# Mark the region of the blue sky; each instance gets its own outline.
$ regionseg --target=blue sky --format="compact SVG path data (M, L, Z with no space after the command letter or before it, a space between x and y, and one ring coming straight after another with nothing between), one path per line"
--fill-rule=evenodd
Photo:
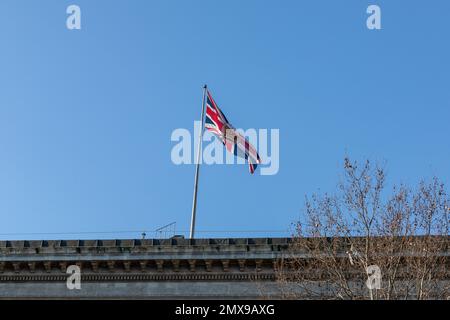
M127 1L43 0L39 1L0 0L0 238L108 238L139 237L139 233L122 233L113 231L152 230L176 220L178 230L189 230L194 171L194 165L175 166L170 159L172 129L193 127L193 121L199 119L202 84L208 83L220 107L235 126L245 128L278 128L280 132L280 172L273 176L250 175L244 166L202 166L200 179L197 229L202 237L263 236L288 235L276 232L250 233L220 232L246 230L287 230L300 215L305 195L318 191L332 191L338 181L344 156L387 162L389 182L414 184L420 177L438 176L445 182L450 183L450 62L449 23L450 2L444 0L424 1L336 0L283 1L231 0L223 1L139 0ZM382 11L382 30L372 32L366 28L366 9L369 4L378 4ZM71 4L80 5L82 13L82 30L66 29L66 7ZM56 232L93 232L79 235L55 235ZM19 233L50 233L32 235Z

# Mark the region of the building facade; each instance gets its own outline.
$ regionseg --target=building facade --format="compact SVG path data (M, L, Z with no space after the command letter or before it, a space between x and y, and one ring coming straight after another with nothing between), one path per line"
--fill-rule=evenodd
M187 239L176 237L171 239L115 240L60 240L38 241L0 241L0 299L179 299L261 299L281 297L276 279L277 262L288 248L290 239L282 238ZM79 278L79 287L75 286Z

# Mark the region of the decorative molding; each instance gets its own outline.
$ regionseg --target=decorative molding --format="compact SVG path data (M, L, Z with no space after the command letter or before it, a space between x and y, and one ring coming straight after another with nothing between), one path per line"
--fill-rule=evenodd
M194 259L189 259L188 261L190 270L191 272L195 272L196 270L196 260Z
M261 272L262 270L262 266L263 260L259 259L255 261L256 266L256 270L257 272Z
M246 261L245 259L240 259L239 261L238 259L239 268L241 272L244 272L245 271Z
M168 274L162 273L121 273L113 274L109 273L105 274L99 273L82 274L81 277L82 281L93 282L105 282L128 281L132 282L139 281L254 281L256 280L271 281L275 280L275 273L259 273L256 277L254 273L195 273L187 272L185 273L174 273ZM0 282L16 282L20 281L45 282L66 282L68 275L56 274L27 274L29 275L16 274L6 275L2 274L0 277Z
M164 270L163 271L164 265L164 260L156 260L155 263L156 261L157 271L159 272L163 272Z
M140 269L141 267L141 272L145 272L146 270L147 265L147 261L143 260L145 261L139 261Z
M283 246L288 245L293 242L291 238L240 238L218 239L213 238L209 239L188 239L180 237L168 239L131 239L109 240L26 240L18 241L0 240L0 253L22 250L33 251L37 253L42 251L37 249L51 250L66 249L89 249L98 248L102 249L123 248L153 248L164 247L168 248L173 247L213 247L223 246L227 247L234 246Z
M17 261L11 262L1 262L0 267L0 273L4 273L9 274L10 272L21 273L25 275L29 273L53 273L52 266L58 266L60 273L65 273L69 266L74 264L83 269L83 273L121 273L138 272L145 273L158 272L173 273L184 272L199 273L206 272L210 273L214 271L214 266L221 266L224 273L233 272L246 272L246 265L255 265L258 272L264 271L269 272L275 272L271 265L273 261L274 267L276 259L206 259L202 260L190 259L173 259L169 260L159 259L150 259L146 260L95 260L73 261L64 260L62 261L35 261L21 262ZM171 268L163 268L168 265ZM204 266L204 268L197 268L200 266Z
M91 261L91 267L93 271L94 272L98 272L99 265L98 261Z
M205 268L207 272L212 272L212 260L207 260L203 261L205 262Z
M172 260L173 271L175 272L179 272L180 260Z
M19 273L20 271L20 262L14 262L12 263L14 270L15 273Z
M230 260L228 259L223 259L225 260L221 260L224 273L225 272L229 272L229 266Z
M115 261L110 261L112 260L108 261L107 262L107 266L110 272L114 272L115 266Z
M34 273L35 272L36 262L29 262L28 265L29 268L31 273Z
M66 273L67 269L67 262L59 262L59 265L61 273Z

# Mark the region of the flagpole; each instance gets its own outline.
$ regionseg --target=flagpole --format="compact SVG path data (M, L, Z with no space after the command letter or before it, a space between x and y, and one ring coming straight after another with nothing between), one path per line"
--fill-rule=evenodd
M197 199L198 183L200 164L200 160L202 149L202 140L204 128L204 120L205 104L207 88L207 85L204 85L203 90L202 108L201 117L201 128L199 136L198 150L197 157L195 176L194 189L191 220L190 233L190 239L193 239L195 234L195 225L196 215Z

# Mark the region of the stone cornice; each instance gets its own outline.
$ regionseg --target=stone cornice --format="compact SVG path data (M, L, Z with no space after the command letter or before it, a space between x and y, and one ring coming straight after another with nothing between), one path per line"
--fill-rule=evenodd
M129 259L107 260L91 259L87 257L80 259L73 257L70 259L48 260L43 256L41 260L36 260L30 261L24 256L12 260L4 261L0 261L0 275L35 274L58 274L65 273L69 265L76 265L81 269L84 274L116 274L120 273L137 274L183 274L187 273L196 274L230 273L242 273L246 272L253 273L274 272L277 259L270 256L263 258L249 255L245 258L237 259L230 259L228 255L224 255L215 259L206 258L208 259L181 259L175 256L170 259Z
M289 247L293 240L286 238L187 239L181 238L171 239L119 240L46 240L38 241L0 241L0 279L11 279L17 276L47 275L51 276L65 273L68 266L74 264L78 265L86 276L92 274L92 278L104 275L116 277L122 273L135 277L144 275L153 279L175 279L182 274L192 274L182 279L190 279L200 275L207 278L215 273L230 274L275 273L278 261L283 257L287 259L296 258L308 259L313 257L302 250L293 252ZM343 251L337 255L343 259L347 259L347 254ZM447 257L450 253L446 250L439 254ZM442 242L448 241L449 237L441 237ZM407 251L397 254L402 255L411 254ZM299 241L313 241L310 239L302 239ZM339 240L344 243L345 239Z
M66 240L32 241L0 241L0 261L13 261L25 256L29 260L38 261L44 256L49 260L70 260L75 256L82 260L86 258L88 260L97 259L102 260L121 259L125 260L132 259L167 259L171 259L175 255L180 259L199 259L207 256L211 259L217 259L225 254L235 259L244 258L250 253L276 256L281 251L285 250L289 244L289 239L283 238L229 239L176 239L116 240Z
M0 241L0 251L9 248L22 250L31 249L43 249L47 248L51 249L64 248L127 248L150 247L186 247L231 246L237 246L248 245L252 246L263 245L286 245L291 242L291 238L224 238L202 239L188 239L175 237L170 239L129 239L107 240L27 240L5 241Z
M284 238L189 239L173 238L174 239L118 240L86 240L0 241L0 274L2 281L23 281L7 279L37 279L49 277L61 277L69 265L75 264L79 266L87 277L100 278L104 276L118 278L120 273L125 273L129 277L134 278L141 277L158 280L176 279L181 278L187 280L203 277L205 279L220 279L213 274L223 274L224 279L233 278L239 279L253 273L274 272L275 263L289 247L290 239Z
M275 279L275 274L271 272L259 273L253 273L247 272L245 273L183 273L157 274L153 273L147 274L129 274L125 273L109 274L82 274L80 279L84 282L118 282L122 281L126 282L135 281L253 281L257 280L270 281ZM3 275L0 274L0 282L16 282L20 281L47 282L64 282L68 279L66 274L25 274Z

